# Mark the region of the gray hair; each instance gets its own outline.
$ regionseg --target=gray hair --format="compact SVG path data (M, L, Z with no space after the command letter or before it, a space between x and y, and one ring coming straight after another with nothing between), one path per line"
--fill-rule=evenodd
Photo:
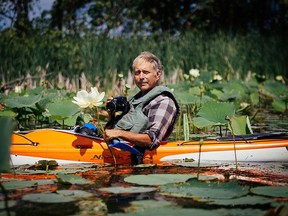
M140 55L139 55L135 58L133 62L132 67L134 69L137 63L140 59L151 63L156 73L158 70L162 73L164 72L164 68L159 58L150 52L146 51L142 52L141 51Z

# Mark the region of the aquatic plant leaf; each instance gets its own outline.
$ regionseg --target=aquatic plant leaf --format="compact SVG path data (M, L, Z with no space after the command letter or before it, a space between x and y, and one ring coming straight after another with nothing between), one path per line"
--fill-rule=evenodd
M13 98L8 98L4 100L4 103L7 107L12 108L16 108L31 107L35 106L35 104L41 100L42 96L42 95L28 95L26 96L17 96Z
M179 174L150 174L146 175L132 175L124 178L124 181L130 183L141 185L161 185L169 183L184 182L186 182L188 179L197 177L197 175Z
M60 194L52 193L33 193L31 194L27 194L23 196L22 195L22 200L25 201L33 202L38 203L62 203L73 202L77 200L71 197L65 196L64 196Z
M134 212L124 213L115 213L110 215L117 216L128 216L126 215L133 216L153 215L166 216L172 216L176 215L189 216L197 215L206 216L223 216L223 214L216 211L207 210L195 208L191 208L169 207L161 207L157 208L151 208Z
M131 207L130 207L132 211L138 210L136 211L147 209L153 208L170 207L175 205L175 203L167 201L162 200L158 201L152 200L139 200L135 201L132 201L131 203Z
M55 119L62 120L71 117L77 113L78 113L81 111L79 107L71 102L70 100L66 100L62 101L58 100L51 103L50 103L47 105L48 115Z
M278 112L282 112L281 113L285 112L286 108L286 105L284 101L280 99L276 98L274 98L274 100L272 104L273 109Z
M214 122L202 117L194 117L193 120L194 127L195 125L197 128L201 128L213 126L221 125L223 124L217 124Z
M225 91L226 90L221 91L216 89L212 89L211 92L213 94L216 96L217 96L218 100L222 101L224 102L229 100L238 98L239 96L239 92L235 90L231 90Z
M157 190L157 188L151 187L108 187L106 188L100 188L99 190L103 192L106 192L116 194L130 194L141 193L145 193L152 192Z
M12 119L9 117L0 117L0 172L9 172L10 170L10 149L12 137L13 127L12 123Z
M272 199L261 196L248 196L250 195L242 197L241 197L233 199L214 199L212 202L213 204L229 206L237 206L246 205L244 206L251 205L249 206L256 205L264 205L272 203L273 201Z
M253 132L251 126L250 121L248 116L238 116L236 117L232 117L231 119L234 135L252 134L253 134ZM232 130L229 124L228 126L231 131L233 131Z
M165 195L187 198L192 198L199 201L210 201L216 199L230 199L240 197L245 195L249 193L249 188L245 186L240 186L236 181L226 182L207 182L199 181L195 179L191 179L185 184L168 184L160 186L160 192Z
M253 92L253 94L252 92L250 96L251 104L255 106L256 105L258 105L259 101L259 93L257 92Z
M48 185L56 183L52 180L35 180L23 181L17 180L15 181L3 182L2 184L6 190L22 189L23 188L36 186L41 185Z
M175 95L179 103L182 104L187 105L192 104L196 104L197 100L198 100L197 96L192 95L188 92L180 92L182 93L178 92L180 93L175 93Z
M225 120L225 116L229 116L230 118L234 116L235 110L235 106L231 103L223 102L221 103L213 101L208 101L202 106L197 114L197 117L193 118L193 123L196 127L201 128L209 126L213 126L226 125L227 121Z
M257 187L251 188L251 192L258 195L262 195L272 197L277 197L288 198L288 186L261 186Z
M5 110L1 110L0 113L0 117L3 116L14 118L18 115L18 114L12 111L13 110L3 109Z
M227 114L230 118L231 117L233 116L235 112L235 108L233 104L231 103L224 102L220 103L215 101L212 101L205 103L201 109L199 111L197 115L208 119L216 123L220 123L225 124L226 122L225 117Z
M79 184L81 185L86 184L90 184L91 182L91 181L76 175L69 175L61 173L59 173L57 178L59 183L66 184Z
M283 83L267 80L265 83L264 87L265 93L269 92L269 95L273 95L274 96L273 98L281 96L286 96L288 93L288 89L287 85L283 84Z
M63 124L67 126L71 126L71 127L75 126L77 119L79 115L79 113L76 113L76 114L70 117L64 119L58 120L60 119L56 119L56 120L60 125L64 125Z
M56 193L60 195L62 195L66 197L71 197L76 199L85 198L92 197L93 195L94 194L81 190L57 190Z
M250 208L242 208L238 207L240 208L233 208L225 209L223 208L215 210L216 212L222 214L220 215L239 216L263 216L265 215L265 211L260 209Z
M200 96L201 92L201 88L199 86L195 86L195 87L189 89L189 93L196 96Z

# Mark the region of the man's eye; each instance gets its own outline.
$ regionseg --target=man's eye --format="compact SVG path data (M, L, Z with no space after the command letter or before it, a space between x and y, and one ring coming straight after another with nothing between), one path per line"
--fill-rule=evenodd
M134 72L135 75L138 75L142 72L139 70L135 71Z

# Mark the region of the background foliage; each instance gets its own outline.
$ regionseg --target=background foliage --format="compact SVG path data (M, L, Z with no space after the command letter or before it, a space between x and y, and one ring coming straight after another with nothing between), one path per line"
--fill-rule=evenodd
M9 87L9 83L20 77L25 78L28 74L41 80L44 68L48 79L53 79L60 73L71 78L79 79L80 75L84 72L92 84L98 83L103 89L111 88L111 82L116 73L122 73L127 76L132 61L142 50L150 50L160 57L165 66L167 77L176 72L187 73L192 68L211 70L216 70L223 76L236 76L243 79L249 71L272 77L280 74L287 78L287 64L285 60L288 59L287 36L287 1L265 1L241 1L185 0L177 1L163 0L159 1L147 0L134 1L128 0L123 1L61 0L54 0L51 8L43 8L43 0L5 0L0 3L0 36L0 69L2 76L2 91Z

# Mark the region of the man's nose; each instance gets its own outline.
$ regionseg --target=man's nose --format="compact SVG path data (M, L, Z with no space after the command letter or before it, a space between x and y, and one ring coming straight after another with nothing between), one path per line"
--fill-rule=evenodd
M142 79L144 78L144 73L141 71L139 75L139 78Z

